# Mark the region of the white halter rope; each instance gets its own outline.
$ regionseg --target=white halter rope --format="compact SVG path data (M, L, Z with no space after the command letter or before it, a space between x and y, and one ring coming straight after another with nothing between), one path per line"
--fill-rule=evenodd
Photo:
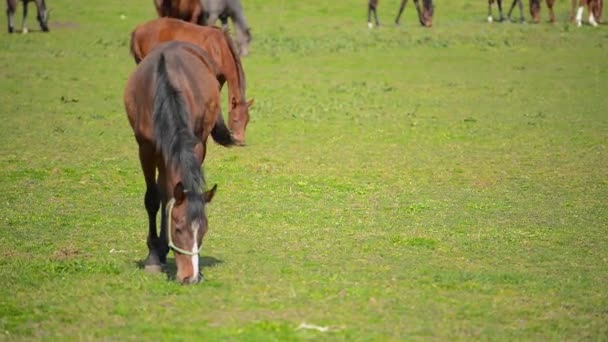
M191 256L198 255L202 247L202 243L196 252L188 251L180 248L175 245L172 240L171 227L172 210L175 203L175 199L173 198L167 203L167 225L166 225L168 241L168 246L176 252L182 254Z

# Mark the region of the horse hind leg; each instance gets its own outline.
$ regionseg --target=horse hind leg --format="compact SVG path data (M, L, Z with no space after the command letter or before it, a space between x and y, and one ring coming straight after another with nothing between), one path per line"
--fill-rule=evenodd
M145 262L145 269L148 271L157 272L161 272L161 259L160 242L157 233L156 222L156 218L160 205L160 196L158 186L155 179L156 169L156 162L155 149L151 146L144 144L140 144L139 150L139 154L141 166L144 175L146 186L146 191L144 201L145 207L148 215L149 229L147 240L147 244L149 252Z
M24 34L28 33L27 25L26 23L28 8L28 1L23 1L23 10L22 29L22 33Z
M40 27L43 32L49 32L48 23L47 24L48 16L48 12L44 3L44 0L38 0L36 1L37 11L37 19L39 23Z

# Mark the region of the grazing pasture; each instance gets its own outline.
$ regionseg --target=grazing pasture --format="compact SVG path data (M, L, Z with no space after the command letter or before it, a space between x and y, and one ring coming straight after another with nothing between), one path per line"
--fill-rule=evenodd
M487 2L468 0L437 2L432 30L419 27L413 6L406 9L400 28L388 25L399 2L382 1L386 26L368 30L365 1L242 1L254 38L244 62L249 97L254 99L245 147L226 149L210 142L205 163L206 184L219 187L207 210L209 227L200 256L205 283L183 287L174 280L175 266L171 253L166 274L148 274L142 268L146 254L147 215L143 206L144 185L135 144L121 98L127 78L135 67L128 48L131 29L157 15L151 0L49 1L51 32L42 34L32 24L30 34L0 34L0 335L0 339L175 339L292 340L324 338L334 340L606 340L608 328L608 26L578 28L568 23L569 1L556 1L557 24L487 24Z

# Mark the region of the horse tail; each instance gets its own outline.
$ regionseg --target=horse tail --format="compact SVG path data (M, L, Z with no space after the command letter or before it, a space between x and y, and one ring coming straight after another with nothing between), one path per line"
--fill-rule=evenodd
M153 112L154 132L157 147L161 152L166 163L175 167L181 171L182 183L187 192L193 194L200 193L202 186L202 174L199 161L194 152L195 146L201 142L193 133L190 122L190 115L185 102L180 92L171 82L167 68L166 56L163 51L160 55L156 68L156 81ZM200 216L202 208L202 202L193 197L189 197L188 218Z
M136 37L139 26L138 26L131 32L130 47L130 52L136 64L140 63L142 59L141 56L141 52L140 48L138 44L136 44Z
M222 115L220 111L217 119L215 124L211 132L211 136L215 142L225 147L230 147L236 145L236 142L231 132L225 123Z

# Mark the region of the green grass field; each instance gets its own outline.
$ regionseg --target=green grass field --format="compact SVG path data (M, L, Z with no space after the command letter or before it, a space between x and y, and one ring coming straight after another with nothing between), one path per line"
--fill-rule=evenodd
M419 28L410 3L400 28L391 25L399 2L383 0L379 13L383 28L367 29L365 1L318 1L242 0L254 37L250 56L244 59L249 97L255 98L246 147L227 149L211 144L204 167L208 184L218 183L218 193L208 209L210 228L201 253L205 283L183 287L163 274L148 274L139 267L147 254L144 188L135 144L122 104L123 88L134 65L128 51L129 33L136 24L156 16L151 0L88 2L49 0L51 33L6 34L6 17L0 18L0 340L271 340L608 340L608 26L577 28L567 22L569 1L557 1L558 24L486 24L487 1L437 1L433 29ZM30 5L30 31L37 31L34 6ZM302 323L329 328L323 332L299 327Z

